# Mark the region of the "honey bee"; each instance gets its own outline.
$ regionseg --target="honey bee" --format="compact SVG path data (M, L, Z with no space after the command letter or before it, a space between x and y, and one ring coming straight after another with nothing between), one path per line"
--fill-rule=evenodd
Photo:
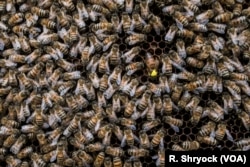
M140 9L141 17L146 20L147 18L148 20L149 13L150 15L149 2L147 1L140 1L139 8L140 6Z
M111 12L116 12L118 9L117 3L116 3L113 1L104 0L103 3Z
M114 123L118 122L118 119L116 114L114 110L113 109L111 104L108 104L106 107L106 114L110 122Z
M184 89L188 91L192 91L198 88L199 86L200 88L203 84L202 80L196 80L198 81L193 81L188 83L184 85Z
M39 146L43 146L47 144L48 144L48 142L44 133L39 132L36 136L37 140L38 140Z
M165 14L170 16L174 14L174 12L181 9L181 7L182 6L173 4L171 5L165 6L162 8L162 12Z
M110 157L105 157L104 160L104 167L112 167L112 165L113 167L112 162Z
M192 30L198 32L207 32L208 31L206 26L202 24L198 23L191 23L187 26Z
M197 136L197 141L201 143L204 143L205 144L214 146L217 145L218 141L214 138L210 136L202 136L204 137L200 136Z
M118 140L122 141L123 137L123 135L124 135L122 130L121 130L119 126L115 125L112 130L112 131L118 139Z
M193 57L188 57L186 60L187 64L193 67L198 68L203 68L204 66L204 62Z
M122 148L118 147L115 147L107 146L105 150L105 153L114 157L120 157L124 155L125 154Z
M42 9L38 7L33 6L32 8L31 6L31 13L33 13L39 17L48 17L49 15L49 11L47 10Z
M173 15L174 20L175 19L177 27L181 30L185 27L187 27L189 23L188 18L181 13L182 12L176 11L175 11Z
M176 103L178 102L180 98L183 91L183 86L181 85L176 85L174 86L172 92L173 90L171 97L172 101ZM170 84L171 86L171 81Z
M59 3L61 5L67 9L67 10L71 11L71 12L75 10L75 6L73 2L71 1L73 0L60 0Z
M9 166L18 166L23 162L21 160L10 155L5 157L6 158L6 162L8 165Z
M240 93L241 91L240 87L236 85L236 83L232 81L226 80L224 82L225 87L228 89L231 94L233 94L230 92L235 91L236 93Z
M132 15L132 23L130 29L132 31L136 30L141 31L143 30L143 26L147 25L145 24L147 23L143 20L138 12L133 12Z
M131 32L129 33L130 35L125 39L125 43L127 43L129 45L134 45L142 42L146 40L147 40L147 36L145 34L139 33Z
M225 123L221 123L217 125L217 130L215 132L215 138L220 141L223 140L223 139L226 133L227 137L228 140L233 142L233 138L230 133L229 130L228 131Z
M120 118L119 121L120 119L120 124L123 126L127 127L133 130L136 130L136 123L133 119L127 118Z
M175 144L172 146L172 150L175 151L186 151L183 147L177 144Z
M119 35L122 31L122 22L120 20L119 16L116 14L112 14L111 18L111 22L113 26L113 28L115 29L115 33L116 31Z
M63 135L67 137L71 135L71 133L72 133L78 129L81 129L80 123L81 119L81 116L78 112L74 117L72 121L70 123L68 127L63 131Z
M50 135L48 137L47 139L49 143L56 143L58 140L60 136L63 131L64 130L60 127L57 128L50 132L45 133Z
M159 119L155 119L150 121L145 122L142 126L142 130L145 131L145 132L150 130L153 129L153 128L158 126L159 124L160 126L161 121Z
M125 117L129 117L133 114L136 109L136 101L137 100L133 99L131 100L130 100L128 104L127 105L127 106L124 111L124 115Z
M8 24L11 26L13 26L23 21L24 19L24 14L22 13L16 13L10 17L8 21Z
M102 113L97 113L91 118L90 118L87 124L87 126L91 129L95 128L93 129L97 132L99 130L101 121L102 121L103 117Z
M128 84L129 85L126 85L123 89L122 87L122 92L124 92L126 94L131 96L132 98L135 94L136 88L139 84L139 83L138 79L135 78L131 80Z
M161 149L162 148L164 147L163 144L164 146L164 141L165 131L162 129L161 129L157 131L154 135L150 143L151 143L151 148L154 147L158 146L159 144Z
M229 111L233 111L232 110L234 107L234 103L232 98L229 93L225 92L222 94L223 105L224 103L224 108L223 108L226 114L228 114Z
M26 90L23 90L18 93L16 95L13 100L14 101L19 104L25 99L27 98L30 93L30 92Z
M247 96L243 96L242 99L242 103L244 108L247 113L250 113L250 108L249 103L250 105L250 100ZM231 100L232 100L232 99L231 98Z
M149 138L145 131L140 131L139 133L140 147L141 148L147 149L150 148L150 143Z
M40 127L44 125L44 124L47 119L47 118L43 112L40 108L39 108L35 109L35 110L32 115L28 118L26 122L29 123L31 121L33 121L36 125Z
M12 147L13 144L17 141L18 137L19 134L12 134L10 135L4 140L3 145L5 148L9 148Z
M223 119L224 117L224 113L225 111L223 109L217 102L211 100L209 101L208 102L208 106L214 111Z
M103 55L102 55L99 61L98 70L100 73L105 73L110 74L110 70L108 61L108 57L106 57Z
M173 105L173 103L171 99L168 95L163 95L163 98L162 111L163 112L168 115L172 113L174 103Z
M201 24L207 24L212 17L214 17L215 14L214 11L209 9L210 10L207 10L204 12L196 16L196 21Z
M233 17L233 13L231 12L226 12L221 14L220 14L215 17L214 20L215 22L220 23L224 23L230 21Z
M200 146L199 142L195 141L185 141L181 143L183 144L182 145L183 149L188 150L186 151L196 150L200 148Z
M134 146L134 141L136 137L133 133L131 129L127 128L124 130L124 135L121 143L121 147L124 147L126 144L131 147Z
M149 151L145 149L141 148L138 148L134 147L136 148L131 148L127 150L127 151L129 155L134 157L137 158L147 156L149 155Z
M136 46L132 48L128 51L124 53L121 57L125 59L125 63L131 63L131 62L134 58L135 57L140 53L141 49L140 47Z
M115 44L113 44L109 53L107 56L108 57L109 57L110 64L112 65L116 65L120 64L121 60L120 60L119 45Z
M77 140L75 141L71 140L71 143L75 143L79 142L79 147L80 145L80 143L85 144L87 142L87 138L85 137L81 131L79 131L75 133L74 136L74 140Z
M192 97L192 98L188 103L185 108L186 111L193 111L198 105L201 99L197 96L196 96Z
M164 30L165 29L160 18L159 17L154 15L155 14L150 14L148 17L149 21L149 25L150 23L151 25L154 29L157 35L160 35L160 32Z
M166 41L170 43L172 42L175 37L176 33L177 35L178 27L174 24L170 26L169 29L166 34L164 38L165 40Z
M235 143L238 148L244 148L244 147L249 145L250 141L250 139L248 138L244 138L240 140Z
M225 34L226 24L217 23L213 23L211 22L210 24L210 21L207 25L208 30L211 31L212 31L216 32L220 34Z
M102 41L104 42L102 42L104 46L103 47L103 51L105 51L109 49L112 44L116 42L119 38L118 35L111 35L107 37Z
M97 154L95 161L94 159L94 164L92 164L96 167L101 167L104 162L105 157L105 153L103 152L99 152L98 155Z
M110 12L106 7L99 5L95 4L92 6L92 10L98 13L100 13L104 15L105 16L110 16Z
M105 74L100 78L99 83L99 90L103 92L108 88L108 77L110 77L106 74Z
M179 132L179 127L183 125L183 121L179 119L174 118L170 116L164 116L164 122L168 124L177 132Z
M93 33L90 33L88 36L88 37L90 44L90 48L93 48L94 49L93 54L95 51L98 52L102 49L103 45L97 38Z
M22 159L26 158L27 157L33 152L33 148L30 146L28 146L24 148L18 153L17 154L17 158Z
M230 73L229 74L230 78L233 80L237 80L248 81L248 76L244 74L240 73L232 72Z
M142 62L134 62L130 64L125 67L126 72L127 70L126 76L130 76L136 72L136 71L140 70L144 67L144 63Z
M193 125L197 125L199 122L201 118L203 112L203 108L199 106L197 106L192 112L192 116L190 120L190 121Z
M97 143L87 145L85 148L87 152L93 152L102 151L104 149L104 145L99 142L95 142Z
M250 124L250 117L245 111L241 111L238 115L238 116L241 120L244 126L247 130L249 130Z
M148 106L149 105L149 101L151 97L152 93L150 92L152 91L146 90L144 94L143 94L141 99L139 99L137 103L138 103L137 107L140 111L144 111Z
M205 125L203 125L198 133L200 136L209 136L210 134L215 132L215 130L216 124L214 122L210 121Z
M14 144L10 147L10 151L14 154L18 154L23 146L26 142L26 136L24 135L22 135L18 137Z

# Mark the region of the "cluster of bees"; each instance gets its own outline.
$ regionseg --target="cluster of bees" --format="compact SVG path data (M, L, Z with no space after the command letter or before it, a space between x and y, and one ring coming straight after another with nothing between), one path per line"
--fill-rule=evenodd
M234 138L228 127L229 116L237 116L245 130L250 131L250 88L249 84L250 70L249 60L250 56L249 28L250 6L243 0L161 0L56 0L0 0L0 7L0 130L0 166L4 164L10 167L59 167L63 166L126 167L135 167L146 166L142 159L152 159L150 166L165 166L165 152L168 148L178 151L198 150L204 144L212 148L219 147L220 142L227 140L234 144L234 150L250 150L250 138L246 134L244 138ZM186 122L182 119L175 117L176 113L180 115L190 113L189 123L199 129L195 139L170 144L165 141L169 129L174 130L177 135ZM160 56L142 47L151 35L162 36L167 48ZM202 98L204 94L219 96L215 99L210 98L204 103ZM127 46L122 50L119 44ZM200 126L201 120L208 120Z

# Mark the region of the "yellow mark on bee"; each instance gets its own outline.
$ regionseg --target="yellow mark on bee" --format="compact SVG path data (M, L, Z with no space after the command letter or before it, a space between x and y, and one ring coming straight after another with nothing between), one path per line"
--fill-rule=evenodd
M156 70L153 70L150 75L152 77L156 77L158 73Z

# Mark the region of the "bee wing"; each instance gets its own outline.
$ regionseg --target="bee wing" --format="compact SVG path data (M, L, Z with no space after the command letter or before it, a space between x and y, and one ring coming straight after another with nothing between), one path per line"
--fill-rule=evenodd
M163 137L160 141L159 149L161 150L164 149L164 139Z
M130 27L130 31L133 31L135 28L135 21L133 19Z
M149 109L149 107L148 107L142 112L141 117L142 118L144 118L147 113L148 113Z
M226 133L227 137L228 140L233 142L234 141L232 136L230 132L228 132L230 131L226 129Z
M248 146L244 146L242 149L242 151L249 151L250 149L250 145L246 145Z
M133 87L133 88L130 93L130 96L133 97L135 95L136 87Z
M53 154L50 159L50 162L54 162L56 159L57 154L57 150L55 150L54 149Z
M34 116L35 116L35 112L33 112L31 116L26 120L26 123L28 123L33 120Z
M170 125L173 130L178 133L179 131L179 127L172 124Z
M152 155L152 159L158 159L159 156L158 155L154 155L153 157Z
M95 131L96 133L99 129L101 124L101 120L98 120L95 127Z
M5 49L4 48L5 45L2 39L0 39L0 49L1 51Z
M126 143L126 135L124 135L121 142L121 147L124 147Z
M136 126L135 125L131 125L129 126L131 130L136 130Z
M216 133L215 130L212 130L210 134L211 139L212 138L215 138Z
M177 27L180 29L178 30L183 30L183 24L179 21L176 19L175 19Z

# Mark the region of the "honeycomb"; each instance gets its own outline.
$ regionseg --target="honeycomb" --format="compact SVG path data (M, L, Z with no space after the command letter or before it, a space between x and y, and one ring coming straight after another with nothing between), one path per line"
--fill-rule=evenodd
M249 29L249 24L247 21L247 25L241 25L233 27L239 32L235 33L240 36L245 43L240 43L240 37L238 40L237 44L233 44L232 39L228 37L230 26L227 27L226 33L220 33L210 29L205 32L197 32L188 26L183 29L188 29L194 32L195 37L200 36L204 39L203 43L212 47L210 39L210 34L213 33L218 37L222 37L225 43L224 44L223 49L218 49L217 52L213 52L214 57L210 58L203 58L201 61L203 62L202 68L198 68L196 62L193 64L187 62L188 57L196 58L199 62L198 54L187 54L187 58L182 58L181 58L185 63L182 68L178 67L178 60L176 60L170 55L170 51L173 51L177 53L177 48L176 44L178 39L182 39L185 43L185 49L192 46L197 39L193 38L190 40L176 35L169 43L166 39L166 35L169 31L171 26L176 24L173 13L169 15L163 12L164 7L172 5L178 5L182 8L185 6L184 4L188 2L199 8L199 12L195 12L193 17L188 18L191 22L195 22L194 17L201 13L213 8L213 5L218 2L210 1L207 5L205 1L203 1L199 4L193 4L195 2L191 0L181 0L183 1L167 0L162 1L160 0L134 0L134 11L136 11L136 7L141 3L146 2L148 3L150 13L160 18L160 20L164 26L164 30L157 34L153 27L149 33L145 33L146 39L133 45L129 45L126 40L130 34L125 32L123 29L121 33L116 33L119 38L109 46L106 51L98 50L96 46L95 51L89 55L89 59L87 60L87 64L90 63L94 56L97 56L100 60L103 55L110 53L113 45L118 44L119 48L119 53L120 65L122 69L121 78L126 75L127 71L125 67L135 62L143 62L143 68L136 70L130 77L131 80L137 78L138 82L136 89L137 91L140 86L144 85L148 87L137 97L129 95L132 91L130 89L128 94L122 89L114 91L110 98L104 97L106 105L96 109L93 105L101 101L98 97L98 92L100 92L104 95L106 91L101 91L93 86L94 82L90 79L89 75L91 70L87 69L85 60L81 56L87 47L88 45L91 50L92 43L91 43L89 34L94 33L91 24L96 24L100 23L102 19L110 22L110 16L103 16L99 10L99 14L105 18L100 17L99 15L95 21L89 18L84 20L86 25L81 29L72 16L78 14L80 10L76 7L78 3L83 3L87 9L93 10L93 6L101 3L105 3L105 1L91 0L86 1L68 0L70 1L62 0L53 2L49 0L45 2L49 4L43 4L41 0L36 1L30 0L22 0L14 2L16 3L14 4L9 1L0 1L0 14L1 18L0 25L0 69L0 83L1 85L0 90L0 112L1 116L0 139L0 166L37 166L35 165L41 166L93 166L99 152L105 152L105 157L111 157L112 164L115 157L121 157L122 163L126 161L130 161L134 163L138 160L142 163L142 166L156 166L156 159L152 157L157 156L159 150L163 149L167 151L172 149L175 144L182 146L182 143L187 141L191 142L196 141L203 126L207 124L210 121L214 121L216 124L223 123L227 124L226 128L232 136L233 141L223 135L223 140L219 140L215 139L217 143L214 146L210 144L206 144L203 142L199 142L199 146L196 150L212 150L216 151L233 150L247 150L249 146L249 142L246 144L238 144L243 140L249 140L250 134L249 129L250 125L249 121L250 109L247 108L247 102L243 101L243 99L248 99L250 95L249 79L244 79L245 76L250 77L249 68L249 43L244 39L250 34ZM153 110L154 114L153 120L160 120L159 123L148 130L144 129L149 137L150 142L152 142L154 136L158 133L160 129L164 130L163 142L164 146L162 149L160 142L155 148L147 148L148 154L145 156L139 156L133 160L127 151L131 148L141 148L140 141L138 141L141 132L143 131L143 125L150 121L147 115L136 118L134 123L135 127L127 125L128 123L121 124L121 118L129 118L131 117L126 117L124 113L127 107L127 103L133 100L137 100L141 99L147 90L151 90L152 96L158 97L162 100L166 97L170 98L173 105L170 114L163 111L163 113ZM203 114L206 107L207 108L212 108L210 102L213 101L217 103L222 109L224 113L224 105L225 105L223 100L224 92L229 93L231 98L233 98L233 108L226 114L223 113L224 118L216 122L207 116L205 116L199 120L197 124L192 124L190 120L191 120L195 111L187 111L185 108L181 109L177 105L186 90L181 92L180 97L176 100L174 100L173 95L175 93L174 86L170 86L171 91L163 91L159 88L161 83L160 78L165 75L170 85L171 76L173 78L174 74L179 74L184 71L187 71L196 76L195 79L187 80L189 79L179 79L175 84L185 89L185 85L196 79L204 74L207 80L195 88L197 89L188 91L192 97L199 96L200 100L196 107L201 105ZM121 147L121 142L113 132L110 141L110 146L102 145L104 148L97 148L98 151L89 151L86 147L99 142L102 143L103 139L98 137L98 133L100 129L110 123L114 126L119 126L123 132L127 128L132 130L133 135L137 137L138 139L134 138L134 142L131 147L127 142L123 148ZM204 68L210 59L214 61L215 66L220 62L226 62L228 66L229 77L219 76L223 80L221 84L223 88L223 92L215 92L221 90L204 91L198 88L204 88L211 78L207 77L216 72L217 77L217 69L213 72L206 74ZM31 32L27 32L25 24L27 24L27 18L23 14L21 21L17 21L19 16L16 15L17 18L13 18L8 14L19 13L22 11L25 13L34 13L41 15L38 21L27 30L29 30L34 27L44 31L44 26L47 27L49 33L56 33L57 38L50 41L42 39L39 40L39 36L45 32L34 32L39 34L33 39L39 43L38 46L31 44L32 37ZM55 68L53 72L58 68L62 68L62 73L59 77L58 82L54 85L50 83L48 87L44 87L40 88L40 76L45 73L45 67L40 71L32 75L30 72L35 66L41 62L46 65L51 59ZM230 2L234 4L242 5L242 12L238 15L234 14L234 16L224 23L226 25L230 25L232 20L241 16L245 16L249 18L249 3L234 0L226 2L222 1L217 1L222 4L224 11L231 11L235 10ZM56 18L58 16L53 16L52 6L60 9L73 19L68 22L74 26L78 26L77 31L80 33L76 35L73 33L67 36L72 27L71 25L63 27L58 23L60 19ZM90 88L84 89L83 93L79 93L88 103L85 108L84 106L77 108L79 104L74 103L75 97L72 97L76 94L77 84L81 78L85 84L91 83L91 86L94 93L93 98L87 95L92 93ZM64 100L60 105L67 115L60 122L55 120L59 118L54 118L55 106L58 105L53 98L48 100L46 97L51 90L55 91ZM18 102L20 97L15 94L11 99L10 97L12 90L17 92L19 95L24 86L20 80L20 73L25 73L26 77L33 80L32 88L24 88L25 89L29 90L28 95ZM108 107L112 106L114 102L114 98L117 94L128 99L125 104L122 104L119 112L112 112L109 116L108 111ZM38 104L28 104L28 108L30 108L30 113L24 113L28 115L21 118L23 113L19 112L25 107L23 101L27 102L32 95L33 92L38 96ZM67 45L66 49L68 53L64 54L62 58L55 54L57 54L63 51L52 52L48 49L54 48L53 41L54 40ZM152 55L154 60L159 60L159 65L155 67L157 72L156 77L150 76L149 69L150 66L147 63L147 56L148 54ZM139 54L135 56L131 62L125 63L121 56L137 46L141 49ZM60 147L59 143L64 143L63 148L67 155L62 158L71 161L73 161L68 163L59 161L61 160L57 157L51 160L45 157L50 153L54 156L58 156L58 151ZM95 126L90 128L89 122L93 121L92 118L96 116L97 110L102 110L97 112L104 113L103 119L100 122L100 128L95 132ZM47 141L55 139L56 145L52 146L49 151L45 151L43 146L38 139L37 134L43 134L48 143L54 143ZM93 139L85 143L87 133L84 133L82 141L78 143L79 145L71 143L73 139L77 139L77 132L82 133L87 129L93 135ZM164 64L162 60L164 56L170 57L172 63L171 65L173 68L171 74L163 74L162 69ZM168 123L166 123L166 116L170 116L175 119L183 121L182 122L178 132ZM108 154L106 150L108 146L119 148L124 151L124 155L120 156L113 156ZM23 35L27 39L32 51L26 51L23 49L22 42L19 42L21 46L18 49L18 42L14 43L13 41L22 39ZM80 39L80 37L88 39L83 49L76 54L76 56L73 55L74 49L77 45ZM41 49L41 54L30 63L27 63L27 59L23 57L28 57L35 49ZM32 146L32 151L20 159L18 153L29 146ZM65 74L72 71L80 71L80 78L76 74L72 76L75 79L70 79L66 80ZM229 80L236 84L236 88L232 90L227 87L225 81ZM25 143L19 145L20 147L14 145L18 145L17 140L23 134L26 136ZM99 71L100 62L99 60L99 65L94 71L99 79L103 77L104 73ZM110 72L106 74L110 77L117 67L118 65L109 64ZM10 73L14 70L14 78L16 78L16 84L12 85L10 82ZM121 7L117 12L121 20L126 7L126 4L125 7ZM81 115L80 127L77 125L71 123L77 119L77 114ZM47 105L42 112L41 116L45 118L37 118L38 112L43 105ZM236 104L238 99L234 93L239 88L240 104ZM93 111L96 113L87 118L83 118L85 113ZM42 23L42 18L51 18L52 23ZM16 134L17 138L12 141L6 141L12 134ZM64 37L59 33L64 27L67 31ZM21 60L13 58L9 55L21 55ZM57 62L62 59L66 61L65 67ZM16 122L15 123L8 122L7 123L3 121L4 117ZM54 120L58 125L53 126L49 121L50 118ZM42 123L47 123L47 125L42 126L38 126L40 119L42 119ZM242 113L246 113L245 118L246 122L239 116ZM56 136L50 135L56 133L54 132L60 128L59 136L55 135ZM17 112L17 116L12 116L13 108ZM49 16L42 16L44 11L49 12ZM105 39L115 33L111 33L105 34ZM15 30L13 27L17 26L21 25L20 30ZM37 5L41 11L36 11L33 7ZM112 11L108 6L99 5L106 9ZM106 90L115 85L115 83L111 83ZM26 127L29 132L25 131L25 125L30 125L31 127ZM214 22L213 17L209 19L209 23ZM146 107L146 109L148 113L151 107ZM88 163L87 159L87 155L91 157ZM45 80L49 80L49 76L45 76ZM144 111L139 111L138 106L137 109L141 115ZM124 4L129 3L129 0L125 0ZM151 19L145 19L147 24ZM36 153L39 156L38 160L35 157ZM51 55L46 59L45 54ZM25 67L27 65L26 69L21 70L21 67ZM41 165L36 161L42 160ZM74 130L68 132L69 127ZM5 52L10 48L10 53ZM15 21L9 21L11 17ZM67 40L73 40L73 42L67 42ZM67 68L71 68L71 64L73 69L67 70ZM105 66L103 70L107 70L107 66ZM71 84L73 85L62 85L67 83ZM150 98L150 102L152 103L153 98ZM141 32L135 30L136 34ZM111 2L118 3L118 0ZM98 13L99 8L94 12ZM180 9L183 13L186 10ZM237 49L240 49L239 53L237 53ZM13 61L17 65L12 65ZM157 91L162 91L158 95ZM31 117L33 113L36 117ZM113 92L111 88L110 92L106 92L107 93ZM10 102L6 103L7 98ZM15 151L16 146L17 148L17 154ZM10 7L5 5L9 3ZM221 52L222 58L219 57ZM229 71L232 66L233 70ZM238 83L237 80L243 81ZM39 86L35 85L36 81ZM150 89L149 83L152 84ZM133 14L128 12L130 16ZM50 28L50 26L54 26L54 28ZM203 50L202 46L199 50ZM244 67L244 71L240 69ZM50 107L49 101L52 103ZM177 31L180 31L180 26ZM104 40L99 40L103 43ZM58 117L61 117L60 112ZM45 59L38 59L44 57ZM217 82L219 81L215 80L213 81ZM177 110L174 106L177 106ZM77 129L81 127L81 130ZM32 130L33 127L36 130ZM66 142L64 141L66 137ZM156 87L152 86L156 85Z

